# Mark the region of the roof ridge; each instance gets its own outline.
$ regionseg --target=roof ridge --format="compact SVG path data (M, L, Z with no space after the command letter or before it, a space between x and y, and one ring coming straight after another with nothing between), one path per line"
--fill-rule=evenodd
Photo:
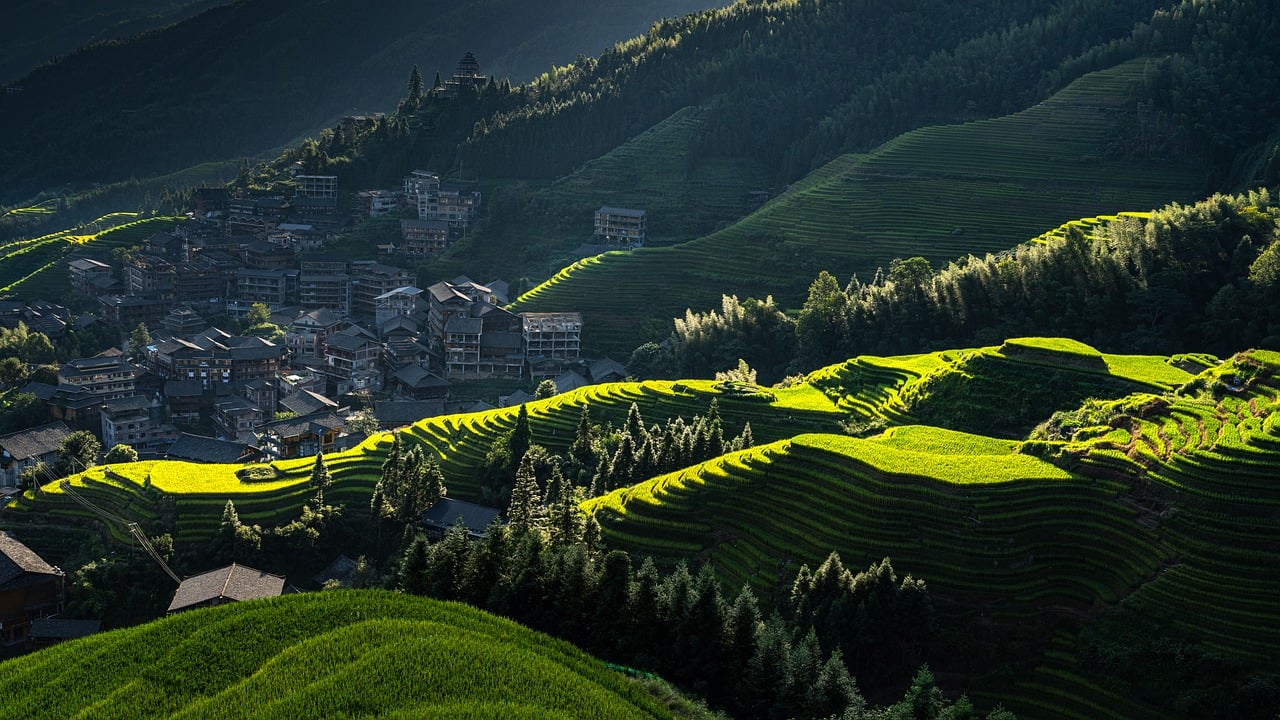
M234 573L237 563L233 561L228 569L229 571L219 595L220 598L225 598L227 589L230 583L231 578Z

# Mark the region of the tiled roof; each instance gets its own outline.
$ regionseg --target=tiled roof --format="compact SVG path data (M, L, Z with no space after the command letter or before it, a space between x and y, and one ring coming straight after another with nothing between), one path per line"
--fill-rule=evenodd
M0 436L0 449L6 452L15 459L22 460L41 456L56 451L60 444L71 432L67 425L60 421L56 421L38 427Z
M395 426L411 424L424 418L437 416L444 413L444 402L440 400L428 400L426 401L379 401L375 403L374 415L383 426Z
M245 456L247 448L246 444L221 440L211 437L182 433L166 452L169 459L187 460L195 462L224 464L235 463Z
M232 565L188 578L181 582L167 611L172 612L220 599L239 601L279 596L283 590L285 578L233 563Z
M446 498L442 498L422 515L421 522L427 526L445 530L449 529L460 519L471 534L479 536L484 534L488 527L501 514L498 509Z
M28 574L48 575L59 576L63 573L49 564L33 551L25 545L5 532L0 532L0 588L7 586Z

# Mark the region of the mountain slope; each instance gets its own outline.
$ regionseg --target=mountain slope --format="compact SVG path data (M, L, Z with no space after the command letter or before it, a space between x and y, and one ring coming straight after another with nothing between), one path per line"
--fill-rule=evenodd
M583 506L599 518L610 545L674 561L707 557L728 582L749 582L764 592L785 591L795 565L818 563L831 546L852 564L886 555L928 578L932 593L957 601L951 622L968 629L942 641L932 662L935 670L966 672L984 696L1033 717L1225 717L1252 702L1252 678L1271 678L1280 668L1275 649L1280 639L1279 579L1258 569L1272 565L1280 548L1280 497L1274 480L1280 468L1280 353L1259 350L1240 354L1221 366L1206 369L1176 393L1138 394L1110 402L1090 401L1080 408L1070 442L1006 442L919 426L898 427L868 439L813 434L746 450L589 501ZM1002 657L971 658L970 647L991 646L992 623L1010 643ZM1257 704L1264 718L1278 707L1275 694ZM1234 686L1236 695L1222 694L1221 682ZM983 661L995 675L980 678Z
M823 268L844 279L857 272L865 281L896 257L924 256L937 265L964 254L998 252L1073 218L1162 205L1199 196L1207 182L1201 167L1190 161L1157 155L1118 156L1111 148L1115 135L1136 118L1137 92L1147 63L1139 60L1085 76L1043 103L1010 116L952 126L929 127L902 135L868 155L845 155L813 173L763 208L719 232L673 247L649 248L585 259L518 299L513 307L521 311L581 310L594 351L619 353L635 347L634 329L642 319L677 317L687 308L713 307L728 288L741 297L774 295L783 306L798 306L812 277Z
M376 11L351 0L323 2L250 0L215 8L179 24L123 42L93 46L25 76L22 95L0 96L0 130L8 140L0 154L2 203L33 194L40 188L71 182L106 181L164 173L202 162L256 154L314 130L343 114L388 109L403 93L410 68L419 65L428 82L437 69L447 78L464 52L474 50L486 73L518 81L641 30L656 19L704 6L689 0L652 0L641 3L609 2L584 14L579 4L561 1L532 5L496 0L477 0L462 4L397 2L381 3ZM76 111L66 111L73 97Z
M669 718L674 716L637 684L571 645L467 606L378 591L340 591L287 596L192 611L140 626L82 639L4 663L0 711L5 717L62 718L75 716L149 718L175 717L264 718L370 717Z

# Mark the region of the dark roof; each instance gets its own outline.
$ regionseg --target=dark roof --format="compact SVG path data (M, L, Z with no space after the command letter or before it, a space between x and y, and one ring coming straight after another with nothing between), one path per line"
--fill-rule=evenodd
M305 389L301 389L280 399L279 404L289 411L302 415L306 415L326 409L338 407L338 403L320 394Z
M57 390L57 386L46 383L32 381L23 387L20 392L26 394L31 394L43 401L48 401L53 397Z
M487 350L504 351L517 354L524 343L521 334L513 332L494 331L481 334L480 346Z
M167 611L172 612L209 602L220 600L244 601L254 599L279 596L283 590L285 578L233 563L229 566L191 577L182 581Z
M188 397L200 397L203 393L203 389L200 381L196 380L176 379L172 379L165 382L164 387L164 393L167 398Z
M261 345L252 345L248 344L230 348L229 352L232 359L245 361L250 360L261 360L273 358L280 358L284 353L284 347L268 343Z
M101 628L101 620L85 620L54 618L32 620L29 635L33 638L43 638L64 640L89 636L99 632Z
M628 375L624 365L610 358L606 357L590 363L589 368L590 379L594 382L603 382L607 378L615 375L619 379L623 379Z
M595 212L603 214L632 217L645 217L646 211L641 209L625 208L606 206L602 206Z
M574 370L568 370L553 379L558 393L568 392L590 384L590 381Z
M535 396L528 393L523 390L519 390L509 395L499 396L499 407L511 407L526 403L535 400Z
M350 582L358 563L342 553L333 562L313 578L315 584L323 586L328 580L337 580L341 582Z
M167 458L214 464L233 463L241 461L246 455L251 454L250 449L243 443L220 440L216 438L182 433L167 451Z
M59 445L71 432L67 425L60 421L55 421L38 427L0 436L0 449L16 459L21 460L38 457L56 451Z
M409 387L418 389L430 387L448 387L449 384L447 380L431 373L425 368L418 364L412 364L400 369L393 374L393 378Z
M472 536L483 536L488 527L500 514L499 509L446 498L442 498L422 515L421 522L426 526L444 530L451 528L460 518Z
M335 333L324 340L325 347L331 347L351 351L355 351L375 343L368 338L361 336L354 336L349 334L339 333Z
M291 437L298 436L314 431L315 426L331 429L341 429L345 427L345 423L331 411L325 411L271 422L264 425L264 430L272 432L281 437Z
M375 402L374 414L382 426L396 426L412 424L424 418L437 416L444 413L444 402L440 400L428 400L424 401L379 401Z
M446 324L445 333L480 334L483 328L483 320L479 318L452 317Z
M0 532L0 588L14 584L27 574L61 576L63 572L49 564L28 547L5 532Z

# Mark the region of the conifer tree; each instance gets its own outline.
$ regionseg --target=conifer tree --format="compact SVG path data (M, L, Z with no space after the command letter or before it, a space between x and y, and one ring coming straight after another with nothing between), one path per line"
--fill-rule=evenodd
M584 403L580 415L575 434L574 440L569 449L570 459L580 468L588 469L596 464L594 445L591 432L590 411L590 405Z
M401 591L416 595L425 595L428 590L428 573L430 566L429 547L425 537L419 536L414 539L405 553L398 575L398 586Z
M516 424L511 433L508 442L511 461L515 463L520 463L532 444L532 437L526 404L521 404L518 411Z
M317 510L324 506L324 492L332 484L332 477L325 464L322 452L317 452L310 479L310 486L315 489L314 503Z
M518 468L510 502L507 512L508 525L512 533L518 536L530 533L540 528L544 510L539 501L540 496L533 459L526 455Z
M408 99L415 101L420 100L424 93L424 81L417 65L414 65L410 74L408 81Z

